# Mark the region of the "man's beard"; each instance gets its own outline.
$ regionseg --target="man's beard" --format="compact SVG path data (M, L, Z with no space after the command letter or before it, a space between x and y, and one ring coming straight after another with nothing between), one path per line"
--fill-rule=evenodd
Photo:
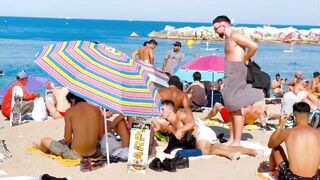
M218 34L220 38L223 38L224 36L224 34Z

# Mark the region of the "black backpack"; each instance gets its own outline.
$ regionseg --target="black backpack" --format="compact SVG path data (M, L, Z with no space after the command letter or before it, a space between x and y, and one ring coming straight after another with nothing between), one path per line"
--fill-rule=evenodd
M252 85L253 88L262 89L263 89L264 92L266 97L268 97L270 96L269 92L271 87L271 79L269 75L265 72L263 70L262 72L260 67L256 62L249 60L249 63L245 66L247 66L247 77L246 79L247 83L253 84Z

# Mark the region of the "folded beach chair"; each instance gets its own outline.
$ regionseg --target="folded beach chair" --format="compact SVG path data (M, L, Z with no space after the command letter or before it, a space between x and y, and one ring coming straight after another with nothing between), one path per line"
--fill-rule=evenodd
M21 123L21 112L23 97L23 91L21 87L19 86L14 86L12 90L11 110L10 117L10 126L20 125Z

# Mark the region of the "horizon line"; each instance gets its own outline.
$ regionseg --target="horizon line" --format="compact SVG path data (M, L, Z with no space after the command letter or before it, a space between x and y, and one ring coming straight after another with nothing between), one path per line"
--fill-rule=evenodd
M0 18L6 18L4 17L13 18L28 18L47 19L57 19L76 20L89 20L108 21L119 21L146 22L160 22L179 23L190 23L207 24L211 24L211 22L192 21L177 21L163 20L165 21L157 20L139 20L121 19L112 19L94 18L81 18L63 17L48 17L30 16L8 16L0 15ZM272 26L289 26L287 27L294 26L308 26L319 27L320 29L320 24L318 25L297 24L272 24L250 23L234 23L231 25L253 25Z

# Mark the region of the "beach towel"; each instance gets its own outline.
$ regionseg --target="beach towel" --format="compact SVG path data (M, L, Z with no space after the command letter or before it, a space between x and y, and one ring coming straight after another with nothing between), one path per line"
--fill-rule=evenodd
M267 147L262 145L258 142L254 142L242 141L240 142L241 146L242 146L246 148L254 149L258 150L259 149L264 151L264 152L263 156L265 157L270 156L272 150ZM162 160L166 158L174 158L176 154L179 150L183 150L180 148L177 149L175 149L169 154L167 154L162 151L159 149L160 150L159 152L157 148L157 152L156 157ZM202 156L189 157L189 160L207 159L210 159L214 157L219 157L221 156L211 155L200 155ZM239 157L244 158L250 157L247 155L242 155ZM150 163L152 160L153 159L149 159L148 162ZM222 156L221 158L223 158Z
M0 178L3 180L39 180L39 177L27 176L14 176L12 177L6 177Z
M229 125L223 122L223 120L219 119L216 118L216 119L211 120L207 119L204 121L205 125L210 126L216 126L221 127L227 129L229 129ZM250 130L255 130L260 129L259 126L255 125L246 125L243 127L247 130L252 131Z
M277 180L276 176L276 172L266 172L262 173L256 173L256 177L257 176L259 180Z
M202 155L202 151L199 149L183 149L185 150L180 150L176 152L175 156L178 157L186 158L193 157L201 156Z
M28 150L29 152L43 155L54 160L67 167L69 167L76 166L80 164L80 158L79 160L63 159L62 157L50 154L47 154L36 148L32 146L33 147L29 147Z

